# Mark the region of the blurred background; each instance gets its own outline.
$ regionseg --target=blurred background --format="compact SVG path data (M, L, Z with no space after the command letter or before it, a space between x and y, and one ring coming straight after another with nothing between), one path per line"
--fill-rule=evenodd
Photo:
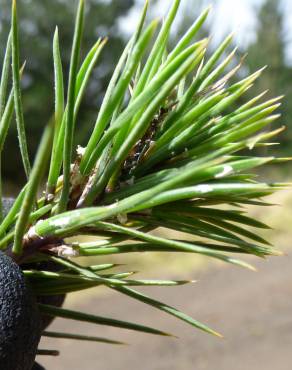
M167 370L181 369L234 370L287 370L291 368L292 358L292 277L290 245L292 218L292 194L288 191L271 197L271 201L282 206L267 210L251 210L259 219L272 225L276 232L272 230L265 235L288 255L266 261L254 261L260 273L255 274L196 258L176 257L162 258L156 255L146 255L142 263L135 258L125 261L146 271L148 276L160 276L180 278L200 279L195 286L150 291L152 295L178 307L222 332L227 338L221 341L196 331L164 315L118 296L99 291L91 291L69 297L67 306L152 325L158 323L159 327L177 334L181 339L163 339L118 332L113 329L75 325L81 333L95 334L101 331L103 335L119 337L133 345L119 348L102 345L73 343L69 341L43 341L43 347L61 349L61 358L38 358L49 370L82 369L122 370L128 368ZM246 100L269 88L268 97L286 95L281 108L282 117L280 123L286 125L287 129L279 138L280 145L272 149L280 156L291 156L292 128L292 2L288 0L182 0L182 6L172 34L171 43L175 42L202 9L212 3L213 9L201 34L212 36L210 50L216 47L228 33L235 31L234 45L238 45L238 59L249 53L240 74L240 78L265 65L269 65L258 83L244 96ZM53 79L52 38L56 24L59 28L64 70L68 70L76 4L76 0L19 0L21 59L27 61L22 87L27 131L31 158L33 158L43 128L53 111ZM93 125L110 75L125 43L134 29L144 0L87 0L87 9L83 47L84 54L100 35L110 37L86 94L77 122L77 141L81 144L86 141ZM6 143L3 161L6 195L12 195L21 187L24 177L17 142L15 123L11 129ZM10 23L10 0L0 0L0 53L2 58ZM169 7L171 0L151 0L150 17L163 16ZM291 170L289 164L276 169L269 166L268 179L291 179ZM54 329L59 330L72 326L71 322L54 322Z

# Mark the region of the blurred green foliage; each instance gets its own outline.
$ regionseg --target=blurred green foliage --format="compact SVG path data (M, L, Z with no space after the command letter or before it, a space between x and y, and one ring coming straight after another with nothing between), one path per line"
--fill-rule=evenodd
M267 97L273 97L281 95L286 95L283 100L281 109L282 117L281 122L287 126L286 130L280 137L282 146L278 149L282 155L287 155L291 156L292 126L290 122L292 117L292 66L285 63L285 54L287 38L284 31L284 18L280 8L280 2L273 0L266 0L260 10L258 20L257 38L253 44L249 46L248 52L248 56L245 63L249 71L253 71L265 65L268 67L263 74L261 78L249 93L250 97L263 91L268 90Z

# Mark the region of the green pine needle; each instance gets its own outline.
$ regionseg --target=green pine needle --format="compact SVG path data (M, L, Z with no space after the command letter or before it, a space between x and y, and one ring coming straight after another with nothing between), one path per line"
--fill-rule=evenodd
M57 317L61 317L67 319L82 321L90 323L99 325L103 325L121 328L150 334L166 336L173 336L169 334L162 331L151 328L146 326L128 322L109 318L84 313L56 307L42 304L39 304L40 311L45 314L51 316Z
M73 146L73 140L75 128L74 119L75 90L80 51L83 28L84 14L84 0L80 0L79 3L76 19L74 35L72 48L70 65L68 89L67 94L67 109L64 141L63 164L63 186L61 195L58 206L58 212L61 212L65 210L69 199L70 183L70 171L72 158Z
M16 4L16 0L13 0L12 3L12 51L12 71L13 81L14 101L16 118L18 134L20 149L25 172L28 179L30 172L30 164L27 145L26 139L24 118L23 113L22 98L21 93L20 80L19 69L20 71L19 62L19 49L18 30L17 9Z

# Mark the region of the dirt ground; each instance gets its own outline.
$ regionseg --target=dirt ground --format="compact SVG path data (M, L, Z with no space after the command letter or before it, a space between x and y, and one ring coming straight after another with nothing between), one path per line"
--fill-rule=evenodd
M266 261L259 260L254 263L258 269L257 273L234 267L216 266L201 272L188 273L190 278L199 279L197 284L171 288L142 289L155 297L181 309L195 318L206 323L223 334L225 339L220 339L201 332L166 314L115 293L101 296L89 295L80 302L68 302L65 306L106 316L113 317L157 327L177 335L180 339L164 338L101 326L96 326L65 320L56 320L51 329L83 333L108 337L125 341L132 345L126 346L112 346L103 344L83 343L67 340L47 339L42 341L41 348L60 348L61 356L56 358L38 357L38 361L48 370L123 370L127 369L156 370L291 370L292 362L292 252L289 256L272 258Z

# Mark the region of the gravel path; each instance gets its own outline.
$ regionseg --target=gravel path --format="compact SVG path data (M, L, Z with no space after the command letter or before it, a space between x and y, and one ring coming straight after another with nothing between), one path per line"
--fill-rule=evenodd
M43 341L41 348L60 348L61 356L57 358L44 358L38 357L38 361L44 365L47 370L122 370L130 369L149 370L291 370L292 366L292 255L255 262L259 272L255 273L234 267L213 267L205 272L189 274L190 278L200 278L197 284L174 288L143 289L155 297L179 308L224 334L225 339L219 339L203 333L161 312L121 296L116 293L99 297L91 296L84 300L67 306L106 316L152 325L178 335L181 339L162 338L151 335L136 334L129 331L99 326L95 326L64 320L56 320L51 329L69 331L77 330L81 333L104 336L126 341L132 345L115 347L109 345L49 339Z

